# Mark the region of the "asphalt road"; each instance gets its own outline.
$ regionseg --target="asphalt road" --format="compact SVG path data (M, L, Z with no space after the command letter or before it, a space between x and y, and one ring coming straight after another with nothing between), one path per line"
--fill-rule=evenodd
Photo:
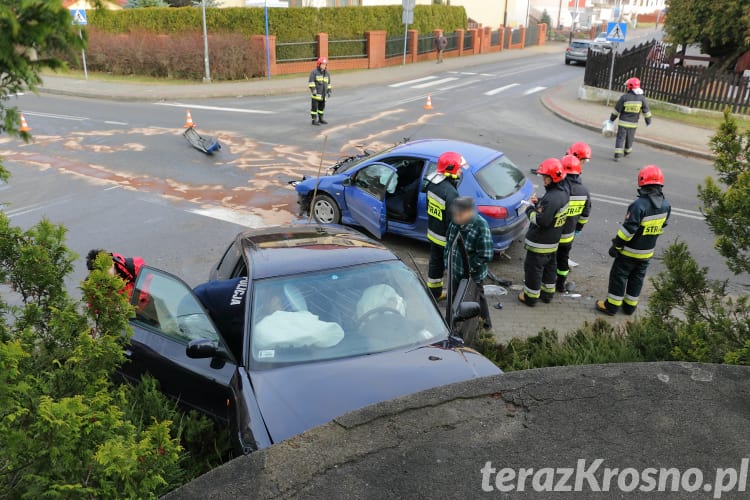
M544 90L582 76L583 68L563 65L562 53L482 65L463 72L444 72L414 81L396 81L389 85L369 86L363 71L361 89L335 91L336 73L333 69L334 96L328 103L326 127L311 127L305 78L300 78L300 94L176 103L125 103L64 97L24 95L11 102L24 110L36 142L24 146L7 138L0 139L0 152L14 176L0 196L12 221L26 227L44 216L69 227L71 248L82 254L95 245L143 256L149 263L172 272L194 285L204 280L211 265L239 228L297 221L295 193L287 181L316 173L323 154L324 166L343 155L356 153L361 145L375 151L406 138L448 137L478 143L504 151L526 172L547 157L562 155L569 144L580 139L592 144L594 159L585 169L585 181L594 195L593 218L574 249L578 278L600 288L604 285L610 261L605 252L624 215L626 206L634 196L636 171L650 162L663 167L667 180L666 193L676 210L660 246L679 238L687 242L701 264L711 266L712 277L732 280L733 285L747 286L746 278L731 276L712 247L713 237L697 211L696 186L712 171L709 163L637 145L633 157L619 163L611 162L613 141L561 121L544 110L538 100ZM187 106L202 133L220 136L223 150L211 158L192 149L181 136ZM494 271L520 282L522 247L514 244L508 259L498 258ZM387 240L399 253L414 252L420 265L426 262L426 245L390 236ZM72 287L85 274L81 264L70 282ZM426 95L431 93L433 110L423 110Z

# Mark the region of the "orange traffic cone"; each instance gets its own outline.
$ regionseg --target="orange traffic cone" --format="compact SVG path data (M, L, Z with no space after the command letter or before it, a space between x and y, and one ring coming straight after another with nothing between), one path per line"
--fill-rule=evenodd
M27 132L31 131L31 129L28 125L23 113L21 113L20 116L20 129L18 129L22 132Z
M193 121L191 114L189 110L186 110L186 121L184 127L184 128L188 128L195 127L196 125Z
M426 110L432 110L433 108L431 98L431 94L428 94L424 108Z

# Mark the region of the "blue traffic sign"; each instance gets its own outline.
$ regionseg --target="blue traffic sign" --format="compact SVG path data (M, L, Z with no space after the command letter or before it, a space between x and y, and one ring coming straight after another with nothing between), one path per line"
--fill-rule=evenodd
M610 42L625 42L627 30L627 23L621 22L622 23L613 22L609 22L607 26L607 31L606 40Z
M73 19L72 22L73 25L83 26L87 26L87 17L86 10L82 9L71 9L71 14Z

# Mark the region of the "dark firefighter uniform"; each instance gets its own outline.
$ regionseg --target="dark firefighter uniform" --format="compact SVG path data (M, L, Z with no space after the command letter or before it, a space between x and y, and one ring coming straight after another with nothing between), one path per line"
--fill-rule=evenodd
M635 88L627 92L621 96L615 105L614 110L610 116L610 122L619 118L614 155L615 159L619 159L623 155L627 156L633 151L633 142L641 113L643 113L646 124L650 125L652 116L643 92L640 88Z
M430 243L430 257L428 269L428 287L435 298L439 298L442 294L444 285L443 278L445 269L444 260L444 253L446 245L446 235L450 219L449 210L452 203L459 195L455 184L457 180L446 176L439 172L434 172L427 177L426 195L427 201L428 225L427 237Z
M324 119L324 113L326 102L326 98L330 96L332 89L331 78L327 68L321 68L320 60L318 66L309 74L309 88L311 92L311 120L314 125L318 123L324 124L328 123Z
M657 240L666 226L672 208L662 193L662 187L657 185L648 185L639 189L639 197L629 206L625 220L614 239L610 254L615 258L610 272L608 294L605 304L597 304L598 309L609 314L615 314L621 305L625 314L631 314L635 311L650 259L653 255Z
M555 294L556 272L556 254L563 229L567 219L569 196L560 180L545 187L546 193L528 212L530 223L525 240L526 256L524 263L524 290L519 298L527 305L532 306L536 304L537 300L541 297L544 302L549 302Z
M588 190L582 183L579 175L568 173L564 182L564 188L569 192L569 201L566 221L563 227L556 255L557 269L556 291L565 293L565 282L570 271L569 258L573 243L576 236L588 222L591 210L591 198Z

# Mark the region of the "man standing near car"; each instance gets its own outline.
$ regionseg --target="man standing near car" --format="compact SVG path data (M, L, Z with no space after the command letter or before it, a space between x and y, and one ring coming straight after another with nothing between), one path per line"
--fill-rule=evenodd
M443 277L445 269L444 260L444 250L446 246L446 235L449 222L450 206L458 196L457 188L460 179L462 168L467 164L463 156L455 152L446 152L439 156L436 171L426 177L426 182L428 225L427 237L430 243L430 256L428 270L428 288L436 300L442 300L446 299Z
M330 98L332 91L331 78L327 68L327 58L323 57L318 57L316 68L310 72L308 86L311 92L311 121L312 125L324 125L328 123L324 118L324 112L326 104L326 99Z
M647 127L650 126L652 115L640 84L640 80L634 77L626 80L626 90L628 91L619 98L611 115L609 121L613 122L619 117L614 154L614 161L618 161L621 157L631 155L633 148L633 144L636 131L641 113L643 114Z

